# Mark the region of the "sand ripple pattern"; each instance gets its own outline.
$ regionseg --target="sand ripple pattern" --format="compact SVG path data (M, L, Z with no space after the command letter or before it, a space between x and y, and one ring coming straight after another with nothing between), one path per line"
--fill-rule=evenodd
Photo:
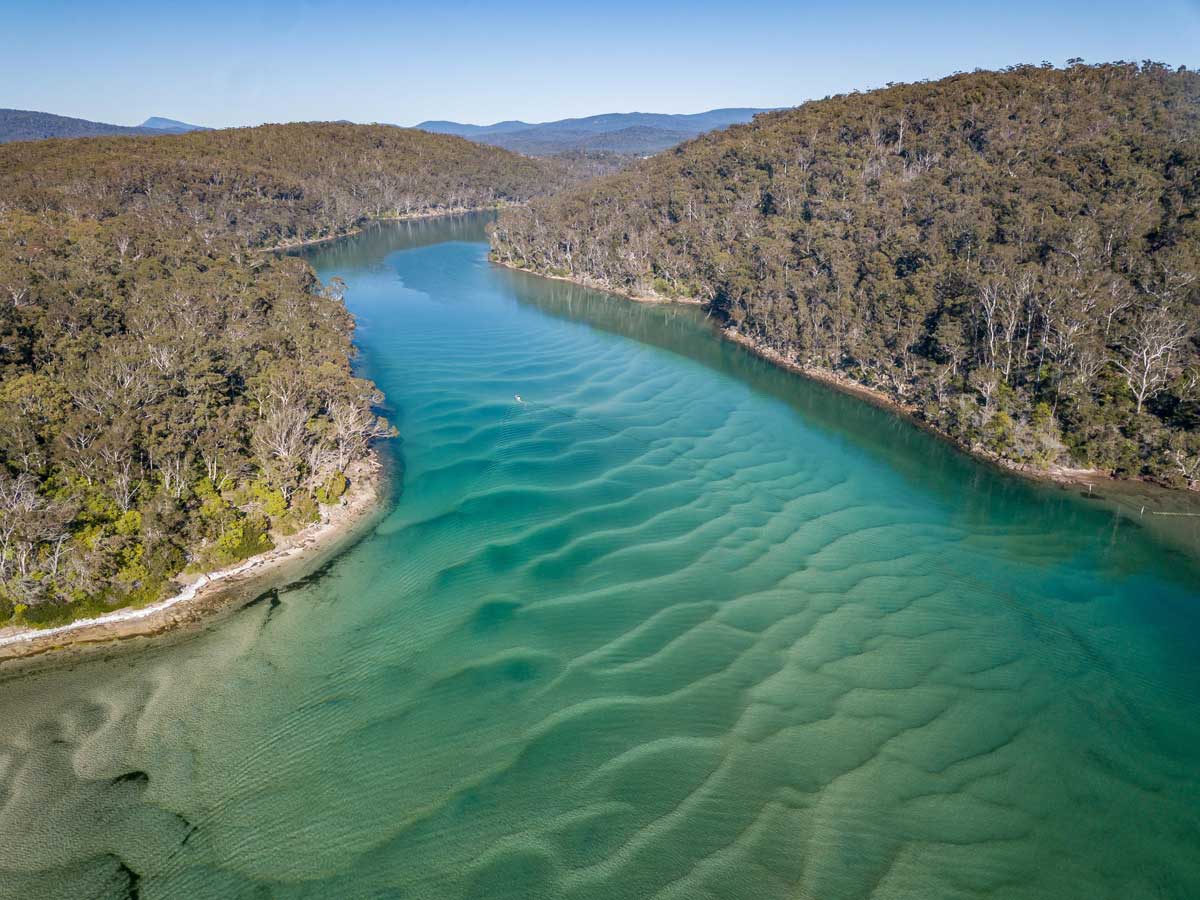
M682 328L684 345L711 340L697 318L664 324L662 313L624 305L620 328L594 310L605 301L564 285L522 282L488 268L477 243L439 243L390 256L381 267L378 247L326 250L317 263L349 281L368 373L386 390L403 433L404 493L375 533L316 576L282 591L183 645L8 681L0 686L0 897L707 898L893 900L900 898L1192 898L1200 895L1200 685L1195 641L1199 595L1190 565L1083 507L981 472L970 486L935 488L906 474L915 465L812 418L719 369L622 335ZM949 451L924 438L916 452L931 466Z

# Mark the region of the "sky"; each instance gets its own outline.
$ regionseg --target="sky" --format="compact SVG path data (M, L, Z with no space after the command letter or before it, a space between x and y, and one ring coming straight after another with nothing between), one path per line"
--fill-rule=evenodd
M411 125L430 118L483 124L506 119L540 121L610 112L696 112L724 106L778 107L838 93L1021 63L1149 59L1200 68L1200 0L1137 2L1057 0L990 2L804 2L608 0L600 3L451 0L415 2L277 2L216 0L192 6L168 1L83 2L0 0L0 107L38 110L118 124L137 124L152 114L217 127L285 121L342 119Z

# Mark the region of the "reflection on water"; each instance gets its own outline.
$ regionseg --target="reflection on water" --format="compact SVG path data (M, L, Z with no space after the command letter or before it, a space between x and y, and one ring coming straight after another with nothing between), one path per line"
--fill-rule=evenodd
M1200 656L1200 577L1189 558L1153 541L1146 529L1070 492L1004 478L886 413L786 375L717 340L698 310L641 306L487 265L478 218L388 226L308 254L325 277L343 276L360 326L361 367L383 387L400 430L405 491L373 533L323 571L182 644L12 680L0 685L0 897L323 897L1182 898L1200 895Z

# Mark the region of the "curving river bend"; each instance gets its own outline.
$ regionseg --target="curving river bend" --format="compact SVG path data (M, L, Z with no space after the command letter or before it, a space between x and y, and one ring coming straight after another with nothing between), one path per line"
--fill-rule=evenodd
M321 570L183 641L0 682L0 897L689 898L1183 900L1200 893L1200 571L1188 557L1075 491L1030 486L976 464L893 416L779 372L715 338L697 310L643 306L489 266L479 218L385 227L309 253L322 276L346 278L365 372L385 390L404 439L393 447L403 488L373 531Z

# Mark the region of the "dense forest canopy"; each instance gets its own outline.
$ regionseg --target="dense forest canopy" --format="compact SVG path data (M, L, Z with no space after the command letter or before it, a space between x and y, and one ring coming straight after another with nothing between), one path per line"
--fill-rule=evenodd
M629 170L503 214L493 233L494 259L620 291L699 299L744 337L803 366L832 371L891 395L966 445L1034 465L1077 463L1193 487L1200 478L1200 316L1200 75L1153 63L1086 66L1074 60L1065 68L1023 66L830 98L704 136Z
M563 169L456 138L384 127L317 124L203 132L160 138L108 138L7 145L0 149L0 622L46 623L160 597L181 568L218 568L269 548L274 538L316 520L320 504L337 503L372 440L391 430L373 411L379 393L350 370L352 325L337 284L322 287L305 261L259 252L258 248L346 232L367 217L478 207L525 199L564 178Z
M401 216L519 202L566 184L570 176L564 165L532 160L454 137L383 125L365 126L331 123L305 123L180 134L164 138L101 138L88 141L43 141L6 146L0 154L0 201L29 210L51 210L99 220L126 213L153 224L157 230L184 229L207 239L228 238L245 247L261 247L310 240L346 232L366 217Z
M168 133L168 129L154 126L148 122L140 126L123 126L63 116L37 111L0 108L0 143L15 141L38 141L53 138L67 138L112 135L152 135ZM171 129L169 133L173 133L178 129Z

